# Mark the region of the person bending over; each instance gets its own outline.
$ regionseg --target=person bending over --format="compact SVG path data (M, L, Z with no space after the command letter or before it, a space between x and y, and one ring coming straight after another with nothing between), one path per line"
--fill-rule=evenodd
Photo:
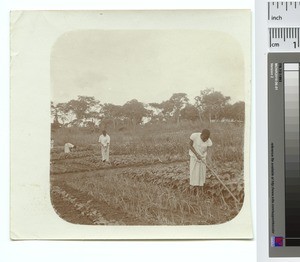
M199 191L203 192L203 187L205 183L206 175L206 160L207 152L208 148L212 146L212 142L210 138L210 131L207 129L203 129L201 133L193 133L190 137L189 149L190 161L190 185L194 187L195 187L197 193L198 195Z

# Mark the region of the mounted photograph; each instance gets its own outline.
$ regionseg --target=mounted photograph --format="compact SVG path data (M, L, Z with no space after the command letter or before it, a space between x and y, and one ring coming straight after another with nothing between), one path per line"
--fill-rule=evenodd
M11 50L12 68L12 158L12 234L14 239L26 238L59 239L197 239L252 238L250 198L250 123L251 79L251 14L249 10L169 10L165 11L26 11L14 12L12 16ZM20 148L30 148L33 154L25 154ZM35 30L29 29L34 22ZM23 221L32 221L29 226Z
M244 57L239 43L227 34L210 30L203 31L187 30L108 30L104 31L88 30L68 32L61 36L53 47L51 55L51 172L51 200L54 208L61 218L73 223L100 225L210 225L224 223L234 218L239 212L243 204L244 194L244 134L245 124Z

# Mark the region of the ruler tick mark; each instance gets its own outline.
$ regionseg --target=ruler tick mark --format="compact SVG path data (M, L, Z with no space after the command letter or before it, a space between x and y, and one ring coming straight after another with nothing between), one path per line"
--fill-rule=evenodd
M269 28L269 44L271 48L272 39L271 41L271 28Z

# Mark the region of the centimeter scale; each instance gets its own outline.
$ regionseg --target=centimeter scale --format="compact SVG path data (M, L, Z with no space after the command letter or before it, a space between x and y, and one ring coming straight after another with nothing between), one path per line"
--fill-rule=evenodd
M269 250L270 257L284 257L299 256L300 238L300 134L300 103L300 2L268 2L268 12L267 16L268 22L269 46L268 61L268 113L269 177L269 235L270 239Z
M271 51L300 51L300 40L299 42L300 34L300 2L268 2L268 11L269 49Z

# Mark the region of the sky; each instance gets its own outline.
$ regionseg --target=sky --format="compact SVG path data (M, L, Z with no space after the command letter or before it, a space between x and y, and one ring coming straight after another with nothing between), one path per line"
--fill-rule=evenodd
M155 102L159 103L170 98L173 93L186 93L193 103L195 96L199 95L201 90L208 88L213 88L232 98L232 102L244 100L244 55L239 44L232 36L218 31L188 30L86 30L68 32L59 37L52 49L51 56L51 83L52 99L55 103L68 101L72 99L76 99L78 95L93 96L102 103L111 103L121 105L133 99L146 103Z

